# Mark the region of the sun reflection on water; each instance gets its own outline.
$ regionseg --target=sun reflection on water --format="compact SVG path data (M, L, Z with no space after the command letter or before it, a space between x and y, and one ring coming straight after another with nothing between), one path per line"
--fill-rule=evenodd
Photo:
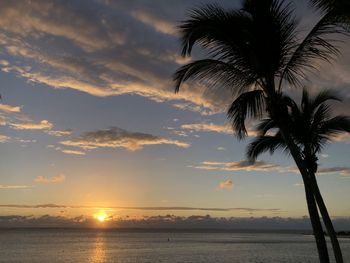
M92 263L101 263L106 262L105 242L105 240L104 233L98 233L94 242L94 246L89 262Z

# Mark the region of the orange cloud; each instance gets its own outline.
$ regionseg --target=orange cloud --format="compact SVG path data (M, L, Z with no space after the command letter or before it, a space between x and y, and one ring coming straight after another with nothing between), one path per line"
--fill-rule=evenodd
M49 184L56 184L64 182L66 177L62 174L59 175L50 177L38 176L36 177L34 181L38 183Z
M221 189L232 189L234 185L232 180L225 180L227 181L220 182L219 187Z
M0 111L3 111L7 113L17 113L21 112L21 107L17 106L14 106L3 104L0 103Z
M157 18L153 16L148 13L138 10L139 11L134 11L132 12L132 16L137 19L143 23L152 27L157 31L163 33L163 34L176 35L176 25L164 20Z
M47 120L43 120L38 123L32 122L24 122L14 123L10 123L10 126L18 130L42 130L51 129L53 126L54 125Z
M10 137L4 135L0 135L0 143L4 143L9 141Z
M86 153L84 152L75 150L61 149L61 153L62 152L66 154L75 155L85 155Z
M182 130L183 129L187 129L196 131L207 132L213 132L229 134L233 134L233 132L232 127L231 127L227 125L218 125L211 123L196 123L194 124L185 124L181 125Z
M0 185L0 189L26 189L31 188L34 186L20 185Z
M226 124L224 125L220 125L212 123L195 123L193 124L185 124L181 125L181 128L199 132L213 132L227 134L234 134L234 130L233 129L230 125ZM248 136L254 137L255 135L256 137L256 132L252 130L248 130Z

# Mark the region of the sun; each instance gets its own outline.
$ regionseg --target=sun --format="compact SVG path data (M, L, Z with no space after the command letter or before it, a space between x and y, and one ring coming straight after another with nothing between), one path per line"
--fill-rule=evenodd
M94 214L94 218L100 222L103 222L107 220L108 219L108 215L104 212L100 212L96 214Z

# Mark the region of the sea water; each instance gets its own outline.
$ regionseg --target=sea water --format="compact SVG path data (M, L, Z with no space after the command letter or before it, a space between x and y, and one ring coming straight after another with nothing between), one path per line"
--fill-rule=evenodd
M174 262L223 263L254 263L273 262L298 263L317 262L317 252L313 236L300 234L262 233L234 233L176 232L172 231L166 232L147 232L98 230L48 229L12 229L10 230L0 230L0 262L12 263L17 262L40 263L44 262L51 263L59 262L86 263L120 262L127 263L135 262L140 263ZM350 239L346 238L339 239L343 252L345 262L350 262Z

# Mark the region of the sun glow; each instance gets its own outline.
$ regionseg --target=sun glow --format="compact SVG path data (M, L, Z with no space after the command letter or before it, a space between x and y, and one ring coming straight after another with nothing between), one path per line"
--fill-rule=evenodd
M94 214L94 218L100 222L103 222L107 220L108 219L108 215L104 212L100 212L96 214Z

